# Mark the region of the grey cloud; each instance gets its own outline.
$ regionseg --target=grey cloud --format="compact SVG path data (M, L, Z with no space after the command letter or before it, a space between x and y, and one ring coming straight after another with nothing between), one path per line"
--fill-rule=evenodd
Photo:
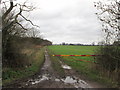
M58 0L36 0L37 3L40 3L39 7L42 9L37 10L32 14L31 15L30 20L31 18L33 22L41 27L40 30L40 31L46 39L53 41L53 43L69 42L74 43L80 42L83 43L92 43L93 41L97 42L98 38L100 38L100 25L98 22L96 15L94 14L96 11L96 10L93 6L93 2L94 0Z

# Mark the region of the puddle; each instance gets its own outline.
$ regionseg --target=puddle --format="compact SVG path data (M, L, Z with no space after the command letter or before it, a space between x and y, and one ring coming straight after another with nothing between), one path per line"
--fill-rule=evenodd
M87 83L85 81L81 80L77 81L82 84L86 84L87 86Z
M63 79L64 83L76 83L78 81L74 79L69 76L68 75L64 81Z
M46 76L42 76L41 81L45 80L49 80L50 79Z
M85 82L85 81L78 78L79 77L71 76L66 76L66 78L56 78L52 76L48 75L50 74L45 74L41 76L40 74L37 78L38 79L30 79L26 85L31 85L31 84L34 85L46 80L52 80L56 82L62 82L66 84L70 84L74 86L76 88L93 88L91 86L86 83L88 82ZM30 84L28 84L28 83L29 83Z
M38 76L38 78L33 80L33 79L28 80L28 82L29 82L33 85L41 82L42 81L49 80L49 76L48 78L49 75L48 74L44 74L46 75ZM26 85L28 85L27 83Z
M59 79L55 79L56 82L59 82L61 80Z
M86 81L85 83L85 81L78 78L79 77L71 76L66 76L66 78L56 78L52 76L48 75L50 74L45 74L41 76L40 74L37 78L38 79L33 79L35 80L31 79L28 81L28 82L33 85L34 85L46 80L52 80L56 82L62 82L66 84L70 84L74 86L76 88L90 88L92 87L88 85ZM27 83L26 85L28 85Z
M75 88L91 88L91 86L90 86L83 80L79 79L76 77L67 76L65 79L61 79L61 81L65 82L63 83L68 83L74 85Z
M67 69L71 69L71 67L67 65L62 65L62 68Z

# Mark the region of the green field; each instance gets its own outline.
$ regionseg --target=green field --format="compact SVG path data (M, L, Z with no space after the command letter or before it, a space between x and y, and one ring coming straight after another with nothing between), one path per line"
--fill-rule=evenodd
M98 47L99 46L50 46L49 49L52 50L55 54L62 55L91 55L95 54L96 50ZM95 59L92 57L81 57L77 56L79 57L71 56L77 59L82 59L84 60L91 61ZM68 58L67 56L66 60ZM69 58L70 60L70 57ZM71 60L72 60L72 59L71 58Z
M103 84L104 83L108 83L112 82L107 79L108 78L102 77L101 79L101 75L100 75L98 70L96 68L96 64L94 62L95 60L96 62L95 57L91 56L83 57L85 56L65 56L67 57L63 56L54 56L52 57L57 57L65 63L69 65L80 74L85 76L89 79L92 80L97 81ZM51 56L52 55L54 54L57 55L92 55L96 53L97 49L99 49L99 46L67 46L63 45L65 46L59 45L60 46L55 45L53 46L49 46L48 48L50 52L52 52ZM84 62L86 61L92 61L90 62ZM79 60L83 60L84 61L79 61Z
M79 72L88 75L86 74L91 74L91 72L93 73L94 71L91 71L91 67L92 69L94 65L93 64L95 63L91 63L94 61L94 57L90 56L85 57L81 56L82 57L78 56L65 56L67 57L62 57L63 62L64 62L71 66L76 70ZM54 53L52 54L63 55L90 55L95 54L96 49L100 47L96 46L49 46L48 48ZM84 62L86 61L93 61L91 62ZM82 61L79 60L84 60Z

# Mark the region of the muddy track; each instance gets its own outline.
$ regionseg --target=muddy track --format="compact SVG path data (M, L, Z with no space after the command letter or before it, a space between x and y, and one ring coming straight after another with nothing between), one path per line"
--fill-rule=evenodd
M106 88L106 87L94 81L88 80L89 79L84 76L79 74L69 66L64 63L61 61L60 62L62 67L64 68L66 77L66 81L64 82L71 83L73 85L74 85L75 88Z
M51 65L51 61L49 56L47 50L45 50L45 61L43 67L42 67L40 72L42 73L35 78L34 79L30 79L25 87L25 88L29 87L30 88L74 88L72 85L68 84L66 84L59 79L56 78L60 76L56 76L56 74L55 74L53 69Z
M24 88L100 88L104 87L100 85L95 82L93 82L86 80L81 79L80 75L78 74L69 66L60 61L61 65L61 67L63 67L65 71L65 77L63 78L56 74L54 70L51 65L51 61L47 50L45 50L45 61L42 68L40 69L40 73L37 73L39 74L33 76L33 77L28 78L24 80L18 81L13 84L9 85L8 87Z

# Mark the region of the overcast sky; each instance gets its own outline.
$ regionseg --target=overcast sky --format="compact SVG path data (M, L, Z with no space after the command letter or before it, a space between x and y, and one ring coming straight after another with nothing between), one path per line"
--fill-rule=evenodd
M54 44L59 43L65 42L68 43L79 43L88 44L93 42L97 42L101 40L102 37L101 32L101 26L98 20L96 15L95 14L97 11L95 7L93 2L98 0L31 0L32 3L39 8L30 14L31 15L30 19L36 24L40 26L40 30L41 34L44 38L49 40L53 42Z

